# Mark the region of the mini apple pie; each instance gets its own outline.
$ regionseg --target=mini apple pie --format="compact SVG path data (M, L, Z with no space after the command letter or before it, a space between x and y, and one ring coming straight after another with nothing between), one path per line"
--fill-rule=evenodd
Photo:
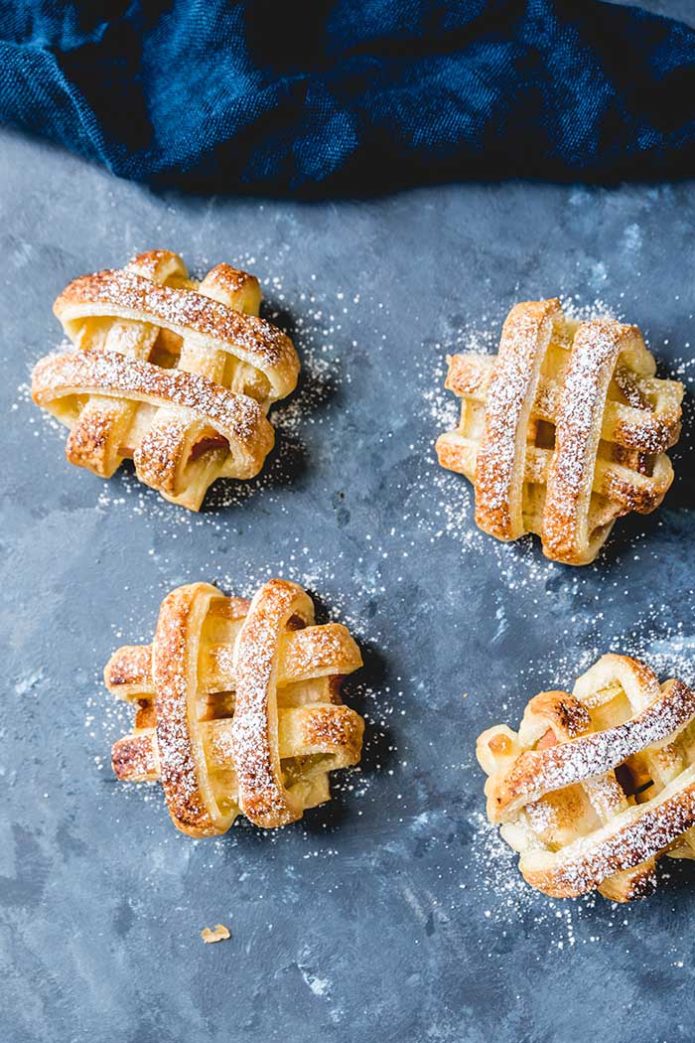
M224 834L240 813L262 828L279 827L301 818L304 811L330 799L329 771L359 764L364 726L363 717L340 702L341 679L363 665L359 649L345 627L339 623L315 624L313 601L298 584L275 578L262 586L252 601L223 595L216 587L201 582L175 589L163 600L152 645L123 647L114 653L104 671L107 690L136 706L134 731L113 744L112 761L115 774L122 781L160 781L173 823L193 838Z
M695 859L695 693L682 681L671 679L660 685L654 672L645 664L625 656L606 654L576 681L572 695L561 691L542 692L527 705L518 733L500 724L479 736L476 755L488 778L485 788L489 821L501 824L501 835L520 856L519 867L526 882L552 897L574 897L596 889L611 901L624 902L650 894L656 885L656 862L661 856Z
M679 382L655 378L655 360L646 347L638 328L606 318L579 322L564 317L558 299L517 304L505 320L498 355L461 354L450 357L446 386L463 400L458 429L440 436L436 446L440 465L464 475L474 483L477 526L500 540L513 540L531 531L541 537L544 555L556 561L578 566L591 562L605 542L616 519L632 511L648 514L660 504L673 479L673 470L665 451L678 441L684 388Z
M156 250L138 255L123 270L107 270L75 279L55 301L54 311L77 350L46 356L35 367L32 379L32 398L70 428L65 452L69 461L108 479L125 458L133 458L138 478L173 502L198 511L209 486L219 477L250 478L259 472L274 442L274 432L265 415L272 403L288 395L296 385L300 363L290 338L258 315L261 294L257 278L223 263L211 269L199 283L191 279L181 258L170 251Z

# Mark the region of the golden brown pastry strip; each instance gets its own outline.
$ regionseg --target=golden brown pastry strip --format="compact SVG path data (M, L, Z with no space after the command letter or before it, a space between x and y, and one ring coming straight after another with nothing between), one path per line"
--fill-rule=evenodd
M168 251L150 251L135 258L122 270L109 270L74 280L58 298L53 309L78 351L40 360L32 376L32 398L70 428L66 449L68 461L109 478L125 458L133 458L138 478L173 502L194 510L198 510L210 485L220 477L247 478L257 474L273 444L273 432L264 417L272 403L290 393L296 385L300 361L288 336L258 316L261 294L257 279L224 263L212 268L199 284L190 278L181 257Z
M661 685L648 666L628 657L611 654L602 658L576 682L573 695L561 692L541 693L529 702L518 733L499 725L488 730L478 739L478 759L489 777L485 786L490 821L501 822L501 834L520 855L520 869L527 882L553 896L573 896L595 888L612 900L625 901L648 894L656 885L655 860L670 852L676 857L695 857L695 694L682 681L670 680Z
M529 531L541 536L545 555L555 560L577 565L593 561L618 517L633 510L644 513L654 510L661 502L673 479L673 469L665 452L679 437L683 387L679 382L656 379L654 359L645 346L638 329L606 318L578 324L563 317L558 300L516 304L505 322L497 356L461 355L450 357L446 386L461 398L461 418L457 430L439 436L436 447L441 465L466 475L475 485L476 521L481 528L500 539L514 539Z
M126 646L113 654L104 672L109 691L138 705L135 730L113 745L113 765L116 776L125 781L161 781L171 816L177 827L193 836L217 835L227 830L241 810L258 826L279 826L300 817L305 809L329 798L328 772L359 762L364 724L360 716L340 703L340 678L361 666L360 653L345 627L336 623L315 626L311 601L298 585L282 580L271 580L262 587L253 601L225 597L214 587L198 583L175 590L163 601L152 646Z

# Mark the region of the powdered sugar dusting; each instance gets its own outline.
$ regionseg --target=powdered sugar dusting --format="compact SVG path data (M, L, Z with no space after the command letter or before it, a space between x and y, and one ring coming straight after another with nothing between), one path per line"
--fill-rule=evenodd
M516 304L505 320L494 365L485 367L478 353L450 357L447 387L463 400L461 418L455 430L441 434L436 445L441 466L466 476L475 486L476 519L482 529L501 540L514 539L525 530L541 535L544 552L554 560L583 565L592 559L607 537L614 519L637 508L646 513L658 506L670 482L671 469L666 457L655 455L678 440L682 390L672 383L650 379L643 392L639 372L632 373L626 365L619 367L619 382L633 410L607 398L611 379L624 347L641 342L641 355L649 359L637 330L607 318L568 324L555 300ZM596 457L602 444L611 447L612 468ZM529 436L550 437L538 422L551 424L552 442L529 442ZM592 488L603 497L594 503Z
M306 624L310 618L303 618L302 594L282 581L265 584L254 598L238 639L236 657L237 703L232 729L235 768L246 815L264 825L282 825L297 817L297 811L277 776L271 744L273 740L269 730L268 707L273 667L285 617L294 610Z
M110 393L139 396L156 400L160 404L175 405L215 424L224 436L232 441L253 442L263 421L263 415L257 403L246 396L233 395L204 377L179 370L162 369L142 360L126 359L118 353L85 354L74 351L59 355L48 355L35 368L35 379L38 395L43 399L61 395L77 387L91 393Z
M516 799L523 796L524 801L534 801L548 793L604 773L622 763L631 755L661 742L683 728L695 715L695 693L685 685L679 684L660 694L659 698L640 714L621 724L526 755L518 762L506 781Z
M153 646L128 646L112 655L106 674L107 687L117 695L120 683L134 684L130 700L137 699L136 732L113 745L114 767L120 780L161 779L170 811L182 830L198 835L221 834L231 825L238 805L251 820L262 825L280 826L301 816L304 809L301 784L296 797L285 785L279 763L299 774L293 781L303 783L303 758L318 745L322 753L335 755L335 767L347 766L359 760L362 727L355 712L333 702L333 689L320 683L310 692L308 683L324 678L340 678L360 666L360 655L344 628L313 626L313 607L299 586L275 578L262 586L250 604L235 597L223 603L207 585L188 586L169 593L161 606ZM280 713L276 731L271 714L277 685L304 681L302 712L294 725ZM242 629L227 633L228 643L220 650L205 645L201 629L207 612L239 621ZM224 707L218 701L213 722L192 715L202 693L214 698L215 693L225 695ZM224 773L223 792L216 794L213 765ZM139 679L147 686L149 669L143 662L151 654L153 685L138 690ZM196 689L190 690L191 662L197 664ZM142 697L157 693L153 706ZM332 769L327 761L325 775Z
M480 446L476 463L476 484L478 511L485 519L486 525L505 537L512 535L514 530L513 519L519 508L513 497L513 482L515 465L518 459L518 427L524 407L530 397L535 397L543 350L552 330L551 315L535 309L530 313L520 310L513 311L504 323L503 344L486 398L486 417L485 436Z
M466 481L440 469L432 447L437 432L456 425L458 410L454 396L443 391L444 354L465 349L495 351L503 314L480 318L480 329L463 326L414 355L412 374L421 388L422 411L404 428L411 456L408 473L395 478L402 494L403 512L399 528L371 538L368 555L347 547L328 562L308 532L296 532L290 492L307 435L332 421L326 402L351 383L351 365L343 356L345 342L340 330L342 305L318 291L299 302L297 294L286 295L282 275L270 279L270 317L284 323L284 297L291 297L291 310L303 323L295 338L302 355L305 375L317 375L272 414L278 429L278 447L269 473L250 483L219 482L199 517L165 505L127 473L102 488L101 509L127 524L130 514L144 515L151 524L155 590L137 583L137 593L154 604L174 584L196 578L212 578L228 591L252 594L263 576L283 574L324 595L332 617L344 619L356 635L388 654L388 632L369 604L385 595L380 554L403 555L404 575L408 576L408 558L428 547L457 551L456 568L462 574L477 557L491 562L512 626L517 593L528 607L527 625L532 629L536 620L533 608L559 597L576 602L580 625L573 618L564 634L562 624L546 660L522 668L508 685L526 697L554 674L556 660L563 683L580 671L573 650L563 672L561 663L568 632L592 643L586 619L596 619L593 650L583 659L587 666L604 647L601 628L611 616L611 602L628 597L618 574L603 561L579 574L545 561L530 537L511 545L501 544L479 532L472 521L472 493ZM566 904L539 896L520 879L514 854L500 841L507 862L492 854L483 839L496 834L474 815L469 822L475 832L470 859L459 862L460 884L470 887L472 877L489 893L489 904L479 909L482 928L492 923L497 938L523 927L540 927L550 946L561 948L606 936L612 923L627 923L634 910L605 913L611 907L601 900L602 922L590 931L577 928L597 911L593 897ZM353 788L350 804L368 817L376 774L393 770L381 752L395 746L390 726L404 712L401 688L411 685L410 677L375 688L358 681L349 685L371 722L366 738L378 766L341 775L333 792ZM269 561L247 561L234 550L234 531L243 524L243 502L250 494L277 519L281 542L268 548ZM97 676L89 727L97 757L124 728L123 705L103 698ZM303 840L307 859L330 859L337 854L327 826L315 812L316 829L328 829L324 842L303 826L265 837L266 843L286 845L290 834ZM140 609L120 623L113 642L151 638L151 622ZM649 542L633 528L629 548L617 550L619 563L652 553ZM195 570L180 553L203 527L211 538L198 544ZM214 866L235 840L233 836L210 844L207 865ZM151 828L165 846L178 844L177 834L161 830L160 814L151 816ZM655 641L662 642L667 654L680 637L674 630L656 626ZM693 362L687 358L676 365L676 375L692 382ZM106 790L108 802L124 800L123 786ZM233 550L229 557L220 557L219 547L229 542ZM359 307L347 291L343 298L353 312ZM622 651L621 634L610 635L615 648ZM594 310L599 314L612 310L599 304ZM423 827L430 837L434 825ZM159 804L156 788L150 797Z
M227 342L233 354L235 349L242 349L260 369L277 367L294 358L294 349L284 333L262 318L242 314L195 290L155 284L132 270L107 270L74 280L57 300L56 309L59 315L86 302L109 305L120 313L139 320L143 317L183 334L191 330L216 342Z
M563 651L561 634L553 649L542 661L520 666L512 686L519 694L514 698L515 708L504 707L512 719L520 717L526 700L540 688L571 689L575 678L582 673L606 651L614 651L646 662L662 679L676 677L692 687L695 682L695 637L691 624L674 617L673 605L654 605L642 615L630 634L612 632L611 618L605 619L602 614L592 619L582 652ZM474 872L489 872L491 896L495 896L495 916L505 919L511 914L523 919L532 914L537 923L547 923L552 911L560 907L555 900L533 892L523 880L516 865L517 856L481 814L475 818L475 839L473 847ZM650 822L635 828L629 838L637 861L654 851L654 838L662 827L670 832L669 840L688 824L691 810L687 801L675 799L673 808L664 813L662 822L651 822L656 831L650 836ZM565 921L574 923L595 905L595 899L590 895L566 905ZM616 851L609 849L612 862L605 864L606 874L616 871ZM660 868L660 876L663 881L679 869ZM506 878L508 870L512 875L512 881Z
M449 473L437 463L432 447L437 435L456 428L459 414L458 400L444 388L447 355L465 352L484 352L492 355L497 352L503 316L485 316L482 322L454 330L445 340L428 341L422 362L416 362L417 376L422 389L423 412L432 421L430 431L413 447L421 454L422 464L416 476L416 485L432 491L426 510L417 510L406 515L407 522L427 533L433 543L442 539L455 541L462 551L494 558L501 579L509 591L537 587L542 580L548 588L561 578L576 592L584 585L590 571L592 583L609 581L602 560L613 553L610 548L596 562L569 576L563 568L542 558L534 537L526 536L512 544L502 543L477 530L474 520L474 493L468 482L460 476ZM561 306L566 319L585 322L610 316L625 322L621 309L599 298L587 302L578 295L560 295ZM695 389L695 360L684 356L672 365L672 376ZM692 450L692 424L687 423L681 441L671 454L677 471L679 457ZM640 532L632 536L634 547L645 538ZM651 345L653 350L659 363L659 345ZM687 342L683 346L687 352L691 345ZM686 420L689 404L686 399Z

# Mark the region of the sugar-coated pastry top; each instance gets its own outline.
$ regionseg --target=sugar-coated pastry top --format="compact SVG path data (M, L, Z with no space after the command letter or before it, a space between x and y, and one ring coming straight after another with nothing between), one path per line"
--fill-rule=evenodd
M152 646L125 646L114 653L105 670L105 683L110 692L137 705L134 730L114 744L112 757L115 774L123 781L161 781L171 818L180 830L196 837L224 834L240 813L263 828L281 826L300 818L305 810L330 799L329 771L359 763L364 723L360 715L340 702L341 679L363 665L359 650L346 628L339 623L315 624L313 602L298 584L276 578L263 584L252 601L224 596L216 587L199 582L173 590L163 601Z
M290 338L258 315L262 295L256 278L227 264L216 265L199 283L191 279L181 258L168 251L157 250L139 255L122 270L107 270L75 279L58 297L53 308L76 350L47 356L36 365L32 380L32 397L71 429L65 450L69 461L109 478L125 458L133 458L138 477L173 502L197 511L210 485L219 477L249 478L258 473L275 439L266 415L271 404L295 389L300 364Z
M616 519L632 511L647 513L659 506L672 481L674 472L665 451L680 437L682 384L655 378L655 362L637 327L604 318L581 322L565 318L558 299L517 304L506 318L497 356L463 354L450 357L446 386L462 399L459 428L439 437L436 448L441 465L467 476L474 483L477 525L500 540L513 540L530 531L540 536L546 557L578 566L592 561L605 542Z
M561 691L543 692L533 698L526 708L518 733L501 724L481 734L476 745L479 762L489 777L486 786L488 820L500 824L503 837L520 855L520 871L529 884L554 897L576 896L595 889L614 901L627 901L650 894L656 885L656 861L662 856L695 858L695 693L682 681L671 679L660 685L650 666L626 656L606 654L575 682L573 694Z

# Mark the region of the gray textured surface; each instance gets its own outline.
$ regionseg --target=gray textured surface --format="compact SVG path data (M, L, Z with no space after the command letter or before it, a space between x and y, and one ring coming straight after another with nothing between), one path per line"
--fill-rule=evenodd
M623 523L597 567L577 572L547 564L535 544L501 547L474 532L467 483L434 467L431 443L442 423L439 362L470 328L493 329L514 299L577 292L585 304L600 298L643 327L665 366L690 374L694 259L692 186L595 191L549 187L451 187L372 203L312 206L157 197L39 144L5 134L0 141L4 443L2 497L2 635L5 690L0 708L3 811L0 821L0 1007L6 1043L93 1039L156 1043L183 1040L435 1040L441 1043L692 1040L691 922L695 906L692 871L677 865L655 898L624 910L597 899L563 904L536 896L519 883L514 863L481 825L482 778L472 756L476 733L498 719L514 723L531 693L572 679L575 661L610 647L645 650L661 669L687 669L692 646L692 455L689 434L676 455L682 474L659 516ZM275 836L237 827L222 841L195 843L173 831L158 795L116 785L108 767L109 744L124 725L99 683L100 668L116 644L148 637L164 591L198 577L244 591L273 571L303 579L357 629L369 666L347 696L371 718L364 771L339 788L336 802ZM214 498L220 506L194 520L140 489L128 475L104 483L64 463L62 438L19 391L31 363L60 339L49 305L66 281L81 272L123 263L136 249L157 245L178 249L195 269L221 259L253 264L308 362L300 409L279 413L280 449L266 481ZM205 947L197 932L219 920L232 926L231 942Z
M677 20L691 26L695 25L695 8L691 0L640 0L638 5L631 3L627 0L607 0L623 6L637 6L653 14L657 14Z

